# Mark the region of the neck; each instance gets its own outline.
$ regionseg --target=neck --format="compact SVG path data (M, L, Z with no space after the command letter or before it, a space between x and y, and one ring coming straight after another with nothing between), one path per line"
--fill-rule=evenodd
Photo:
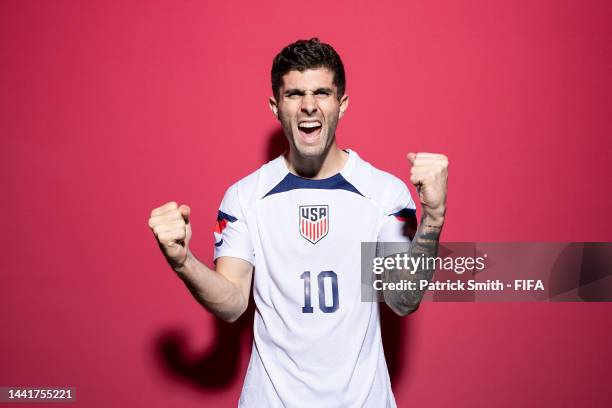
M342 170L348 159L348 153L338 148L335 141L330 147L326 153L316 157L302 156L294 149L290 148L289 152L285 155L288 169L293 173L302 177L314 179L322 179L330 177L338 173Z

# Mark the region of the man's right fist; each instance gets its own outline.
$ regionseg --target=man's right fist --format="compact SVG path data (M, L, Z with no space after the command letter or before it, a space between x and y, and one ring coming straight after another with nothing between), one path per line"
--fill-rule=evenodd
M185 205L178 206L177 202L170 202L152 210L148 223L154 234L163 253L170 264L174 268L183 266L187 258L189 242L192 234L191 226L189 222L190 208Z

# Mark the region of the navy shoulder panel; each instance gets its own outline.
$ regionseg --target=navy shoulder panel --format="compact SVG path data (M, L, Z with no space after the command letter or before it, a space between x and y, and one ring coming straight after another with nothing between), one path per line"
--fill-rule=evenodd
M345 190L363 196L358 190L339 173L329 178L320 180L303 178L290 173L288 173L283 179L262 198L275 194L286 192L297 189L317 189L340 190Z

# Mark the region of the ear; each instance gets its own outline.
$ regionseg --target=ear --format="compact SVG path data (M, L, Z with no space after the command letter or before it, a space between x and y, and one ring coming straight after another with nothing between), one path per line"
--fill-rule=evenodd
M269 99L269 106L273 113L276 118L277 120L278 118L278 105L276 100L272 95Z
M349 96L345 94L341 99L340 102L340 109L339 118L341 118L344 114L349 104Z

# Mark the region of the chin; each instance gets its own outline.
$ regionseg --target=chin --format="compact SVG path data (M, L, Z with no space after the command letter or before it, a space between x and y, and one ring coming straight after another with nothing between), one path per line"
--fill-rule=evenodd
M301 156L307 158L315 158L320 157L324 155L328 149L323 145L299 145L295 144L296 152Z
M298 135L297 138L294 138L294 141L299 141L296 143L294 142L293 144L297 153L301 156L305 158L311 158L313 159L325 155L328 151L332 143L326 143L326 139L320 140L319 139L319 143L313 144L309 144L301 142Z

